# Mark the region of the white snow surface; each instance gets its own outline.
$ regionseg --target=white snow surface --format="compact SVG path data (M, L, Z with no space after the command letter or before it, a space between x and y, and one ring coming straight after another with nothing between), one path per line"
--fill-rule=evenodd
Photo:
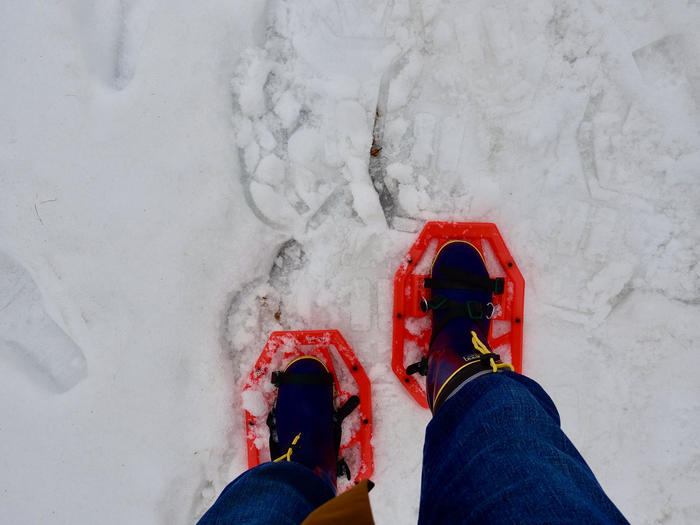
M412 401L390 370L392 275L426 219L496 222L526 279L524 368L556 401L565 428L614 502L635 523L696 523L700 521L700 183L700 4L690 1L515 0L511 1L390 0L227 2L113 0L50 2L7 0L0 5L0 422L0 517L7 523L193 523L246 465L241 388L271 330L337 328L344 334L371 377L374 403L375 490L370 494L377 523L413 523L417 518L424 428L430 416Z

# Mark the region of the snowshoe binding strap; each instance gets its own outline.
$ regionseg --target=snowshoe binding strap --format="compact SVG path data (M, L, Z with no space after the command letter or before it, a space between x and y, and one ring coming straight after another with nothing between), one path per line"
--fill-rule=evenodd
M343 420L359 405L360 401L359 397L353 394L335 413L334 418L334 422L338 423L342 423Z
M279 440L277 432L276 419L275 408L273 407L268 414L266 419L266 423L269 429L269 443L270 453L271 457L275 457L280 455L280 447Z
M351 474L349 466L344 458L339 458L337 465L337 477L339 478L345 476L347 480L351 480Z
M322 374L305 374L276 371L271 374L272 382L276 388L284 384L307 385L332 385L334 382L334 376L329 372Z
M422 311L427 313L430 310L435 310L447 308L454 310L464 311L462 317L467 317L474 320L487 319L491 319L495 311L495 307L492 302L487 303L483 303L476 301L468 301L464 303L447 299L441 295L437 295L429 301L424 297L421 298L420 307Z
M342 421L346 418L360 405L360 399L356 394L347 399L335 412L333 416L334 432L334 442L336 453L338 455L340 447L342 430ZM337 476L340 477L345 475L349 481L351 477L350 469L344 458L340 458L338 461L338 467Z
M490 292L496 295L501 295L504 291L505 279L500 277L493 279L475 274L456 268L445 266L441 268L441 273L445 274L447 278L424 278L424 284L425 288L442 288L468 290L476 290Z
M417 373L423 376L427 375L428 365L428 358L424 357L418 362L414 363L410 365L406 368L406 375L412 375Z
M436 295L429 302L424 298L421 299L421 309L426 312L429 310L448 309L447 314L441 318L439 323L433 327L431 338L431 344L443 328L450 322L456 319L466 317L473 320L490 319L493 317L495 310L493 303L483 303L476 301L468 301L464 303L447 299L440 295Z
M336 411L333 416L335 448L339 451L341 439L342 425L343 420L351 414L360 403L359 396L353 395L341 406Z

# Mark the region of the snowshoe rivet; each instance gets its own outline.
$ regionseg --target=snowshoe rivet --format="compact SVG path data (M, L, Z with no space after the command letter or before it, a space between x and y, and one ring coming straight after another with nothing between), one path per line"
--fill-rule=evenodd
M369 422L369 420L368 419L364 419L363 422L363 424L368 424Z
M254 426L254 422L252 421L250 421L249 424L249 426Z
M512 267L513 265L513 263L509 261L508 264L507 262L508 267Z
M413 261L413 259L411 258L410 259L409 257L408 262L410 265Z
M400 313L398 313L397 316L397 318L402 318L402 314Z
M410 382L410 378L407 377L403 380L407 383L408 383Z
M353 371L357 371L358 369L357 365L353 366Z
M520 318L516 318L515 321L516 323L520 323L521 321L521 319Z

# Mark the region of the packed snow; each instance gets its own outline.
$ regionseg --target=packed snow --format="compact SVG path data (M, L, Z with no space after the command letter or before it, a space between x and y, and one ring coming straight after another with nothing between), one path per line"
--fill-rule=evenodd
M246 464L243 402L263 414L263 399L242 397L243 384L272 330L337 328L351 344L373 383L376 488L370 493L376 523L415 523L418 511L423 433L430 416L409 397L390 370L392 276L423 223L431 219L496 222L526 281L524 371L543 385L559 407L563 425L612 499L632 523L700 522L700 183L700 4L690 1L515 0L511 2L427 0L212 2L113 0L54 2L9 0L0 5L2 95L0 111L0 516L11 523L194 523Z

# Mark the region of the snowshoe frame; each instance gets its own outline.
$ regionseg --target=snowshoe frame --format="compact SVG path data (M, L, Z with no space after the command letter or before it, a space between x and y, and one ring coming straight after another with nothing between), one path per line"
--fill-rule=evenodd
M268 448L267 440L259 430L266 428L266 417L274 403L276 391L270 388L272 372L281 369L294 359L304 355L311 355L321 360L332 374L334 378L335 403L336 409L344 404L353 394L359 396L360 402L355 411L359 412L360 424L358 429L351 431L349 439L343 438L339 452L339 458L343 458L343 453L353 447L359 447L361 462L353 479L355 485L362 479L369 479L373 472L373 450L371 442L372 432L371 390L369 378L349 345L337 330L306 330L302 331L278 331L271 334L262 352L249 375L242 392L261 389L269 393L264 396L267 404L267 412L257 417L244 408L245 427L248 462L249 469L263 462L262 451ZM347 373L337 374L332 355L336 356L335 362L343 365ZM339 379L339 374L343 378L342 385ZM270 382L265 389L264 381Z
M430 300L430 290L425 288L424 281L428 274L416 271L432 242L436 250L450 240L464 240L472 243L484 254L490 277L505 277L504 294L493 296L494 312L494 321L510 321L509 330L495 334L493 321L488 337L488 342L494 353L499 353L499 347L503 351L510 347L510 362L518 373L522 370L524 279L494 223L468 223L433 221L426 224L400 265L394 278L393 338L392 343L392 368L394 373L418 404L428 409L424 380L419 381L413 374L407 374L407 366L427 355L431 334L430 323L425 320L428 313L422 311L420 305L422 298ZM407 356L411 349L414 356Z

